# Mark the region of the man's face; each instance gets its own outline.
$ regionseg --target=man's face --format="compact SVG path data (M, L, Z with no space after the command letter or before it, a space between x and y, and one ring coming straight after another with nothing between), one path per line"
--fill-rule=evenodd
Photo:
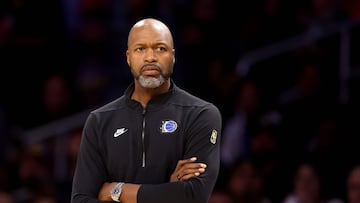
M175 52L173 48L172 38L170 33L160 25L155 24L153 25L145 25L137 27L131 31L128 41L128 49L126 53L127 57L127 61L131 69L132 74L142 87L147 88L156 88L162 85L171 75L173 71L173 66L175 61L174 54Z

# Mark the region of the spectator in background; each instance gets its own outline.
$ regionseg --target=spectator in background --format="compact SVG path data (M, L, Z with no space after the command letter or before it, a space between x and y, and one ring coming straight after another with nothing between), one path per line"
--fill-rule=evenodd
M323 186L321 177L318 170L313 163L309 162L301 162L296 169L293 178L293 183L291 191L284 197L283 203L328 203L333 202L333 203L337 202L338 203L342 200L333 198L328 199L323 196L322 190Z
M67 145L60 149L63 151L61 152L64 157L61 163L56 163L56 167L55 171L57 171L55 179L56 195L56 199L60 202L71 202L71 189L73 178L75 168L78 154L80 146L80 142L82 134L82 128L80 127L72 130L66 135L66 142L63 143Z
M286 196L283 203L322 203L323 201L321 197L320 188L320 179L319 175L315 169L314 166L308 163L301 163L296 170L293 177L293 184L291 190Z
M322 115L327 106L331 102L325 101L321 91L322 79L319 64L311 62L307 62L299 67L299 71L295 74L295 83L291 85L288 89L283 90L277 100L277 109L281 119L280 128L279 145L280 149L283 153L282 154L287 157L289 161L294 160L302 159L302 157L306 153L309 141L313 138Z
M207 68L207 73L206 77L202 83L198 84L191 89L205 99L209 100L222 109L222 113L225 123L229 116L229 115L233 115L233 105L234 93L238 88L239 78L236 74L234 68L235 66L229 55L222 53L224 54L220 56L216 54L210 59L208 64L205 64Z
M228 191L226 187L226 189L215 188L211 195L209 200L208 203L236 203L232 198L232 197Z
M230 173L229 181L228 182L227 189L229 190L230 194L236 202L247 203L270 203L271 201L267 196L264 185L264 180L255 163L251 160L243 159L245 160L240 160L236 162Z
M16 203L16 202L12 195L9 193L5 191L1 191L0 189L0 203Z
M17 202L24 202L33 201L40 195L47 195L51 196L55 195L53 175L52 174L52 165L47 158L46 148L40 144L35 144L30 146L23 146L22 150L19 151L17 164L16 169L16 176L19 179L13 179L14 183L15 182L13 190L14 197Z
M301 66L297 76L296 77L295 84L288 89L281 93L279 100L280 105L288 105L296 102L302 100L300 99L310 98L318 96L318 94L320 89L321 81L321 77L320 68L316 63L308 62L310 63L306 63Z
M250 156L250 142L251 138L255 132L261 125L260 121L261 111L260 95L257 86L253 81L249 80L244 80L240 85L239 90L238 88L236 99L234 103L233 113L225 124L224 127L221 152L222 159L221 160L225 167L231 168L236 161L240 159L247 158Z
M58 73L54 73L56 74L51 74L45 79L43 88L42 97L42 103L41 107L43 107L43 119L40 125L53 121L60 119L74 112L76 102L73 90L72 89L72 85L66 76Z
M354 19L352 20L360 19L360 2L357 0L344 0L344 9L346 14L349 19Z
M308 144L308 151L306 152L306 156L310 157L317 165L322 177L323 190L323 194L327 197L338 197L343 189L342 183L346 175L346 168L343 166L346 166L349 160L344 158L347 152L346 148L347 148L344 144L344 137L342 136L343 132L340 132L341 128L337 119L338 115L336 114L331 116L321 117L318 125L315 130L314 134ZM331 113L335 113L334 109ZM329 170L330 167L333 170Z
M78 68L76 75L76 82L77 92L79 93L81 106L86 109L90 108L94 108L104 103L110 99L111 95L109 95L108 88L110 78L107 72L103 70L103 64L99 63L96 59L93 60L90 58Z
M93 108L104 103L107 99L109 81L110 77L109 72L111 70L113 62L111 55L112 47L110 39L111 34L110 23L111 5L109 1L87 0L82 0L79 5L80 13L80 22L75 37L74 49L69 51L73 52L74 73L75 83L81 104L83 109Z
M310 29L315 25L317 29L330 28L344 18L344 14L342 8L340 4L340 1L334 0L309 0L308 10L307 8L302 14L298 16L298 20L307 27L308 25Z
M360 203L360 165L355 165L350 171L348 175L347 182L347 203Z
M53 1L39 0L30 2L26 1L13 1L5 0L0 2L0 40L1 74L2 78L0 83L3 88L1 99L7 102L7 108L9 112L9 117L16 126L23 129L32 128L35 124L31 122L35 120L34 116L38 112L38 108L34 108L38 103L39 90L41 87L43 78L47 76L48 72L43 70L53 69L64 62L63 58L65 43L62 13L60 1ZM67 65L62 67L66 69ZM26 94L26 101L24 99Z

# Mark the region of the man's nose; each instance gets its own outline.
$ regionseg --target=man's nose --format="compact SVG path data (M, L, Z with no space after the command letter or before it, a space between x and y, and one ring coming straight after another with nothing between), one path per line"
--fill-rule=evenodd
M148 62L152 62L157 60L156 51L152 49L147 49L145 55L145 60Z

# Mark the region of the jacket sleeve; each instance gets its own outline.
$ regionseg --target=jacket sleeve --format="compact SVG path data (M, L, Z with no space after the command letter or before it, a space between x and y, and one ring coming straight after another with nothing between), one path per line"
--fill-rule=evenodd
M92 203L100 203L104 201L98 201L97 196L100 188L106 179L106 170L103 159L101 151L99 147L97 135L95 127L97 122L94 115L90 114L85 124L83 132L82 139L78 156L77 163L74 175L72 189L71 199L71 203L81 203L85 202Z
M189 203L206 203L209 199L218 177L220 165L220 137L222 124L220 111L214 105L210 104L194 114L188 122L190 124L187 130L184 159L194 156L198 157L198 162L202 162L207 164L206 172L197 177L193 178L186 181L174 182L155 185L142 185L139 189L137 198L139 203Z

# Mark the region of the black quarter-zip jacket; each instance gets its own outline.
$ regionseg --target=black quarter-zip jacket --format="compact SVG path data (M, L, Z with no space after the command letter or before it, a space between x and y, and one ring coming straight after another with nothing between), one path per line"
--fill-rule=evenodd
M179 88L171 80L171 87L168 92L154 97L144 109L139 102L131 99L131 95L134 90L134 83L127 88L123 96L91 112L85 122L82 139L73 181L72 196L72 203L94 202L102 202L96 199L103 182L120 182L141 184L137 198L138 203L207 203L217 179L220 165L220 151L221 115L217 107L210 103L194 96ZM185 181L175 182L170 183L170 177L176 166L178 160L190 158L194 156L198 158L197 162L207 163L206 172L197 177Z

